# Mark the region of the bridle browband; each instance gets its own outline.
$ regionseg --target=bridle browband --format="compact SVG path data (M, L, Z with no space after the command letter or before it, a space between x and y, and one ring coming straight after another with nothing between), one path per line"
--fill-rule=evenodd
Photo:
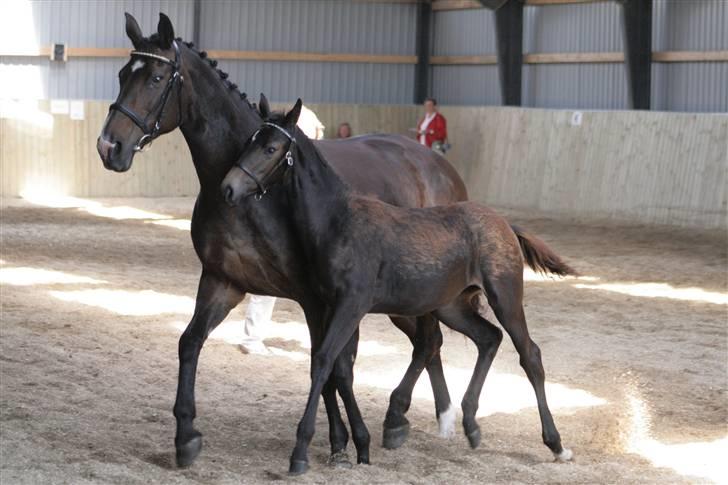
M110 105L109 111L117 111L125 115L136 125L142 130L143 135L137 142L133 148L135 152L141 151L144 147L152 142L158 135L160 128L160 124L163 118L168 99L175 85L181 86L183 79L180 73L180 55L179 48L176 41L171 42L175 52L175 60L173 61L163 56L147 52L133 50L129 55L151 58L169 65L172 67L172 74L161 96L157 102L147 115L143 118L130 109L121 104L117 97L117 101ZM177 124L179 125L181 121L181 97L178 91L178 119ZM154 112L158 112L154 125L150 128L148 124L148 119Z
M280 126L270 122L263 122L262 126L254 133L250 139L251 143L255 141L263 126L269 126L275 128L286 136L290 142L287 150L285 154L281 159L277 161L273 168L260 179L246 167L243 165L241 160L236 161L235 165L254 181L258 187L258 191L254 195L255 200L259 200L267 193L267 189L265 182L282 166L286 168L293 166L293 161L292 150L297 141L290 133ZM286 164L282 165L285 159Z

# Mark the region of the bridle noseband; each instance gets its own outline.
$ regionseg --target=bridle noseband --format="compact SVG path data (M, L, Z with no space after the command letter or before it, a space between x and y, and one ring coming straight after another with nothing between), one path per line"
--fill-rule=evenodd
M260 179L246 167L245 167L240 159L234 164L240 169L256 183L258 190L254 195L255 200L259 200L268 192L265 183L282 165L285 169L294 165L292 150L296 143L296 139L290 133L280 126L270 122L264 122L262 126L269 126L275 128L286 136L290 142L286 153L281 159L277 161L273 168L269 172L265 174L262 180ZM254 142L262 127L251 136L250 143ZM285 159L286 165L282 164Z
M135 152L141 151L147 145L151 145L151 143L158 135L160 128L160 124L163 118L168 99L175 85L181 86L183 79L180 73L180 53L176 41L171 42L175 52L175 60L173 61L163 56L147 52L137 51L132 51L129 55L151 58L169 65L172 67L172 74L161 96L157 102L147 115L143 118L130 109L121 104L119 100L110 105L109 111L117 111L125 115L136 125L142 130L143 135L137 142L133 148ZM148 124L148 119L154 112L158 112L154 125L150 128ZM178 91L178 126L181 121L181 97Z

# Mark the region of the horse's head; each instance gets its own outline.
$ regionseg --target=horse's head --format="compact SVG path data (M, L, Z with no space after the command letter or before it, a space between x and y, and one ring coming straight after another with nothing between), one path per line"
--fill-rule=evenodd
M110 110L97 142L97 149L105 167L118 172L124 172L130 168L135 154L159 135L172 131L181 123L182 109L182 81L180 47L174 38L174 30L169 18L161 12L157 33L148 38L144 38L134 17L126 13L126 32L134 47L129 62L119 71L120 92L116 102L110 106Z
M241 155L227 174L222 183L221 188L223 196L229 205L235 205L243 198L253 195L258 198L262 197L266 192L268 187L279 182L287 168L293 165L293 152L296 141L294 137L297 122L301 112L302 102L299 98L291 111L284 115L277 114L271 115L268 103L264 95L261 95L259 106L260 114L264 121L260 127L247 142Z

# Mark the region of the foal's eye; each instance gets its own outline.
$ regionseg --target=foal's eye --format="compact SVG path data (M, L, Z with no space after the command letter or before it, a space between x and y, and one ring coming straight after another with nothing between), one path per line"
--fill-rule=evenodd
M152 80L153 80L154 83L158 83L162 80L162 76L154 76Z
M276 152L276 148L272 146L268 146L270 147L267 147L265 151L266 151L267 154L271 155Z

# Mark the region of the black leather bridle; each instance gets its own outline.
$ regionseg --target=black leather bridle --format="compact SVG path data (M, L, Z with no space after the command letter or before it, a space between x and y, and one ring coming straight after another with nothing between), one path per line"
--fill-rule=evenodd
M141 151L145 145L150 144L158 135L160 128L160 124L163 118L168 99L175 86L181 86L183 79L180 73L180 53L176 41L172 42L175 53L175 60L173 61L163 56L147 52L137 51L132 51L129 55L151 58L169 65L172 67L172 74L164 89L161 96L157 102L147 115L143 118L133 111L121 104L119 100L110 105L109 111L117 111L125 115L136 125L142 130L143 135L137 142L133 148L135 152ZM178 126L181 121L181 97L178 91ZM155 112L158 114L152 128L148 124L148 120Z
M262 180L260 179L246 167L242 164L242 159L237 160L235 165L240 169L256 183L259 191L254 194L255 200L259 200L268 192L265 183L282 165L286 169L294 164L292 152L296 143L296 139L290 133L280 126L270 122L264 122L262 126L269 126L274 128L281 132L288 138L290 143L284 156L279 160L275 164L271 170L263 176ZM251 136L250 143L254 142L262 127ZM283 164L284 160L286 164Z

